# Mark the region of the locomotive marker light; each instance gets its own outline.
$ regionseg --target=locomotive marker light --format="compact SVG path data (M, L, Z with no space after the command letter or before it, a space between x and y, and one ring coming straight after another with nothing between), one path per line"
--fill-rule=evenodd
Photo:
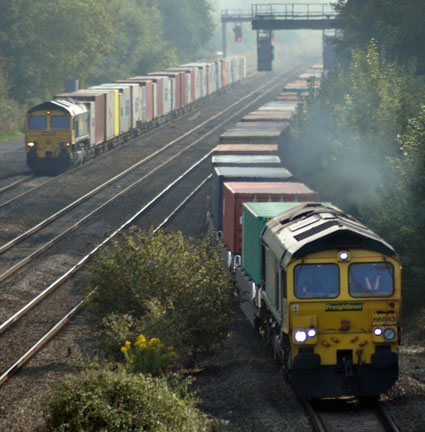
M35 146L35 142L28 142L27 145L29 147L34 147Z
M381 336L382 334L382 329L380 328L375 328L374 331L374 335L377 336Z
M310 328L307 333L307 334L309 338L313 338L315 337L317 333L315 329L314 328Z
M393 340L394 340L396 335L396 331L392 328L390 327L384 330L383 335L384 339L388 341Z
M346 331L348 331L350 327L350 321L348 320L343 319L340 321L341 325L341 330Z
M340 261L349 261L350 257L350 256L349 252L345 251L341 251L340 253L339 251L338 257Z
M294 337L295 341L299 343L303 343L306 341L307 337L307 333L303 330L297 330L294 335Z

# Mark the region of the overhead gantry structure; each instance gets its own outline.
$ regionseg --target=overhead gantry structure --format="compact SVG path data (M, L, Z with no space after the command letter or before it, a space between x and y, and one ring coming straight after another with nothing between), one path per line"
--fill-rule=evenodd
M251 11L237 10L222 10L221 16L222 28L223 54L225 57L227 53L226 38L226 27L227 23L233 23L237 26L241 26L243 22L250 22L253 30L257 31L257 49L259 70L271 70L273 56L273 45L272 30L297 30L301 29L310 30L327 30L340 28L341 26L336 13L331 4L321 4L251 4Z

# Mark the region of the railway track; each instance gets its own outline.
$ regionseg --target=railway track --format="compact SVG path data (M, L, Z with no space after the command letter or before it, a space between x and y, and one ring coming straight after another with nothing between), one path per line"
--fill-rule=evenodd
M320 432L356 432L360 431L369 432L399 432L398 427L387 411L384 404L377 402L362 402L355 398L330 400L331 399L309 401L299 394L298 396L315 431Z
M1 184L5 179L0 178L0 197L6 195L0 203L0 209L9 205L28 195L36 193L40 189L56 181L60 178L67 175L71 172L86 167L87 165L95 162L109 154L119 150L122 146L117 146L100 154L93 158L88 160L83 167L80 165L69 169L61 173L57 173L53 177L46 180L42 177L32 175L26 176L3 186ZM128 142L134 142L140 137L145 138L166 127L171 120L170 119L155 126L154 127L139 134L139 137L133 138ZM195 103L194 110L201 108L208 102L202 99ZM177 117L179 120L183 119L194 114L194 111L189 111ZM221 96L222 91L221 91L209 96L208 101L214 100L216 98ZM258 73L254 73L247 76L246 81L253 80ZM34 180L37 184L33 186Z
M246 107L235 108L262 88L259 89L247 95L210 119L200 124L129 167L51 215L29 229L0 246L0 253L5 264L0 263L0 282L11 276L42 253L62 240L64 236L72 232L105 207L120 198L175 159L210 135L226 123L239 116ZM183 147L169 157L146 172L140 172L138 169L157 156L198 131L202 135L189 143L184 143ZM106 196L102 199L102 204L87 208L81 213L79 208L91 198L97 195L112 185L116 186L117 181L120 192L114 193L112 197ZM66 228L60 227L55 230L50 227L47 236L52 238L42 244L33 238L37 235L44 240L46 228L67 215L70 222L66 224ZM225 121L219 119L232 111ZM260 96L256 96L248 105L252 105ZM201 130L207 126L207 132ZM78 208L77 214L73 211ZM27 245L29 241L33 246ZM32 252L28 251L32 246ZM122 182L125 177L127 181ZM6 268L11 262L12 265ZM217 120L219 124L214 124ZM6 253L10 255L5 257Z
M93 255L120 232L150 212L152 207L174 207L163 217L155 216L155 220L163 220L157 227L166 225L202 187L209 180L205 175L205 169L209 170L208 159L213 145L204 141L235 118L240 117L243 111L252 110L252 106L282 85L282 75L274 78L272 87L264 94L259 94L260 88L256 89L225 110L163 146L156 154L136 163L137 167L130 167L124 177L131 173L133 177L129 179L128 184L119 186L120 192L100 199L101 204L83 215L74 225L70 225L48 242L41 245L31 237L37 231L32 227L29 234L22 233L20 240L9 241L9 246L3 245L0 250L4 252L11 250L25 238L37 244L36 250L26 254L20 262L27 261L20 265L15 264L2 274L8 273L3 279L7 278L30 263L34 258L42 253L46 261L50 258L45 256L46 250L80 227L86 220L99 212L112 203L119 204L119 198L125 197L131 202L132 198L131 193L144 203L124 224L120 224L107 237L97 241L99 245L93 248L69 268L64 271L44 288L31 296L19 309L15 307L16 312L7 318L0 327L0 345L1 349L0 368L1 373L0 384L4 383L54 336L83 306L85 302L81 295L68 286L65 292L56 288L68 285L67 281L88 262ZM168 186L149 184L150 193L137 192L138 186L166 167L165 171L162 175ZM195 156L200 153L195 162L191 159L189 168L180 168L180 175L175 169L170 169L171 163L181 159L183 154L186 159L188 148ZM177 196L171 198L169 193L172 189L180 187L185 182L199 185L188 194L186 185L186 196L182 202ZM31 337L25 337L25 345L9 347L7 341L20 339L31 328ZM177 151L165 158L163 152L176 145ZM154 157L161 153L162 163L158 162ZM142 173L137 169L142 166L145 171ZM44 223L42 229L54 221ZM148 167L150 162L154 167ZM117 185L114 181L109 184ZM92 193L98 198L97 193Z

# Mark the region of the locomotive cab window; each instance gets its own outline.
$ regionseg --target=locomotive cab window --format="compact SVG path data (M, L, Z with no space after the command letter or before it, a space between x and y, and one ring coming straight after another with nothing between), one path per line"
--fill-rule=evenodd
M47 127L47 117L44 115L32 115L28 117L28 129L33 130L45 130Z
M389 296L394 293L394 269L392 264L387 262L381 262L377 263L354 263L349 266L349 292L352 297L372 297Z
M333 298L338 297L340 292L339 279L339 267L335 264L300 264L295 267L294 272L294 286L295 296L300 299L315 298Z
M59 115L55 115L50 117L50 123L51 129L56 130L68 130L69 128L69 117L67 116Z

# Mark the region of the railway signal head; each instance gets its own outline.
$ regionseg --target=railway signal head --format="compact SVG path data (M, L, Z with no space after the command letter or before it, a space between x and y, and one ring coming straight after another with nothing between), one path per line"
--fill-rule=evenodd
M236 25L233 30L235 35L235 41L239 43L242 42L243 38L242 37L242 27L240 25Z

